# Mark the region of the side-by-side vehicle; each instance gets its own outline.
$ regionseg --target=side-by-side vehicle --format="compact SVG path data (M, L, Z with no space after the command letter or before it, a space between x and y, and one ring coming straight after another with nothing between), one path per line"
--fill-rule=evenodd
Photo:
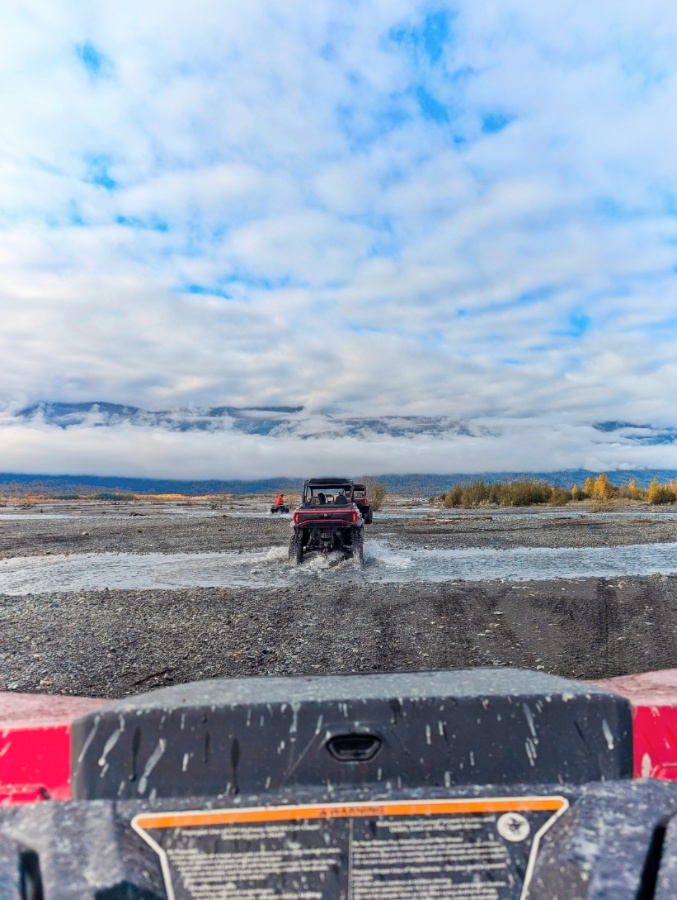
M312 478L304 482L301 504L293 513L292 522L293 532L289 549L289 558L293 565L302 562L304 554L311 551L328 552L340 549L346 555L363 562L364 550L364 525L367 520L362 512L366 505L370 522L372 513L368 506L364 485L356 485L351 479L339 477Z

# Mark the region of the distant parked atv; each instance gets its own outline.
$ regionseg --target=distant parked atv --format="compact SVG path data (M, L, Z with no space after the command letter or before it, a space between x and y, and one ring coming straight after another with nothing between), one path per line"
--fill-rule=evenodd
M283 504L281 505L272 505L270 509L271 514L278 514L276 513L288 514L290 511L289 507Z
M350 479L335 477L309 479L304 484L301 505L294 511L292 524L293 532L289 548L289 560L294 565L301 564L305 552L316 551L326 553L335 550L342 550L346 557L353 557L362 563L364 558L364 520L361 509L355 501L355 485Z

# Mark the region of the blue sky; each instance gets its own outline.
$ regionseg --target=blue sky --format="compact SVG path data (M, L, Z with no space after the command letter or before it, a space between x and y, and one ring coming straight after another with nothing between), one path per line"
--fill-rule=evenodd
M42 400L123 402L154 409L190 405L302 405L311 412L346 414L440 414L471 421L572 423L572 428L608 419L675 424L677 253L677 12L669 0L630 3L517 0L421 4L402 0L285 3L280 0L93 3L22 0L0 8L0 211L1 401L9 408ZM589 438L570 438L565 463L585 465ZM501 469L499 443L486 466Z

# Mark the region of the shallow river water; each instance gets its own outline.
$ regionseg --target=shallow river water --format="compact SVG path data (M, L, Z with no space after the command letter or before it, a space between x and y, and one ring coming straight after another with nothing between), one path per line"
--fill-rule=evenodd
M520 510L487 508L472 510L449 509L425 506L403 507L391 506L377 513L378 520L397 520L422 518L472 520L477 518L498 520L507 519L526 520L541 519L550 520L556 518L564 519L609 518L676 518L677 512L672 508L662 509L606 510L559 508L544 510L540 507L527 511ZM167 518L227 518L291 520L291 514L271 516L269 504L252 503L248 505L241 504L236 508L187 507L178 505L133 506L134 514L148 519ZM130 507L123 509L92 505L55 510L46 504L38 510L6 509L0 508L0 521L103 518L107 520L128 519Z
M289 566L286 547L279 547L264 551L164 554L105 553L17 557L0 561L0 593L15 595L61 591L81 591L111 589L172 589L194 587L240 587L299 586L317 581L388 583L471 581L502 579L521 581L562 578L622 576L677 573L677 543L661 543L608 547L484 549L426 549L384 540L366 540L365 545L365 563L364 567L335 553L326 555L310 554L300 567Z

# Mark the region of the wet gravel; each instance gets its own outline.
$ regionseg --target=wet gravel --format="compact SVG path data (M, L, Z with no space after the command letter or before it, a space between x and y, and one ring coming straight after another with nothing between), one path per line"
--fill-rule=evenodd
M208 504L154 505L143 503L68 505L40 504L27 509L8 507L0 508L0 558L20 556L96 552L198 552L206 550L253 549L285 544L289 541L290 519L266 515L260 503L253 508L258 518L246 518L241 515L252 509L249 504L236 507Z
M448 546L505 549L517 547L589 547L672 542L677 541L677 515L668 513L647 513L639 515L631 510L619 515L592 512L559 514L532 510L508 514L501 512L486 516L470 512L450 519L438 513L398 522L397 533L398 537L432 548ZM381 532L390 530L385 522L379 526Z
M62 504L48 503L0 507L0 559L18 556L97 552L193 552L262 549L288 544L290 533L289 517L270 516L267 504L245 501L238 503L193 502L188 504L116 503ZM367 537L390 537L425 548L481 548L613 546L677 541L677 512L653 512L619 508L621 515L598 512L577 512L575 507L559 513L549 508L510 511L496 510L489 514L461 510L451 513L413 508L391 507L368 528Z
M649 576L546 581L402 584L325 583L273 588L202 588L171 590L116 590L0 596L0 689L118 697L165 685L218 676L433 669L488 665L512 665L581 678L600 678L677 666L677 576ZM0 557L89 552L194 552L283 546L289 538L289 521L269 517L245 518L239 512L263 510L261 506L202 504L183 506L102 503L68 508L54 504L0 508ZM662 514L592 515L540 516L531 511L519 516L468 512L451 519L414 510L409 517L376 521L367 535L426 547L605 546L677 541L677 517Z

